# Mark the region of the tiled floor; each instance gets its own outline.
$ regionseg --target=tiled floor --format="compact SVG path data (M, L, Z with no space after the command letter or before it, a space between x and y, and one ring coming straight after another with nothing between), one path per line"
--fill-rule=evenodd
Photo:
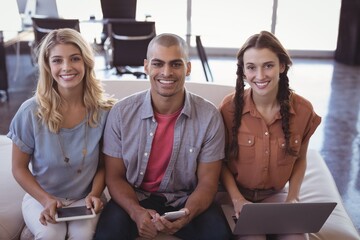
M289 70L290 85L296 92L310 100L316 111L322 118L322 122L310 141L310 147L319 151L329 166L341 194L346 208L359 232L360 230L360 147L360 67L352 67L341 64L329 59L294 59L293 67ZM15 56L8 56L10 99L7 103L0 103L0 134L6 134L9 122L19 106L27 97L31 96L36 81L35 72L31 66L29 56L24 55L19 58L20 68L15 76L16 62ZM231 85L235 84L236 60L229 58L209 58L209 64L216 83ZM195 58L192 62L192 73L188 81L205 81L200 61ZM119 78L111 71L105 70L103 57L99 56L96 63L97 77L102 78ZM131 78L127 76L123 78Z

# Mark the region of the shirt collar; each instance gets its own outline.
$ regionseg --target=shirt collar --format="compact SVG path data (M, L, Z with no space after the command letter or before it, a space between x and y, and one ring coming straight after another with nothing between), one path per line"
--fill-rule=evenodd
M255 105L251 96L252 94L251 88L247 88L249 89L245 89L244 94L244 105L242 114L244 115L245 114L250 112L251 115L256 116L257 116L256 106ZM292 95L295 93L292 93L290 97L290 108L289 112L294 115L296 114L295 110L293 106ZM279 118L281 118L280 113L279 114Z
M190 118L191 117L191 113L192 105L190 100L191 96L190 92L185 88L185 97L184 106L182 111L182 115L183 114Z
M146 92L143 105L142 110L141 118L144 119L148 118L152 118L154 117L154 113L151 100L151 92L149 88ZM183 114L190 118L191 115L191 109L192 107L190 101L191 96L189 92L185 89L185 99L183 108L181 112L181 114Z
M151 96L151 92L149 88L146 92L143 105L142 106L142 111L141 118L144 119L149 118L153 118L154 116L153 108L152 107Z

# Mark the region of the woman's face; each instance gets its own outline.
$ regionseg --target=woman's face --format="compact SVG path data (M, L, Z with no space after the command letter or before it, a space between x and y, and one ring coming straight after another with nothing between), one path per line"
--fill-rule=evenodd
M280 74L284 71L285 67L283 64L280 64L279 59L276 54L267 48L258 49L256 48L250 48L245 51L243 58L244 64L244 70L245 80L250 86L253 90L253 94L256 94L262 96L277 94Z
M83 58L79 49L75 45L71 44L58 44L49 51L49 64L52 76L58 84L59 91L69 90L76 88L83 88L81 83L84 78L85 74L85 64Z

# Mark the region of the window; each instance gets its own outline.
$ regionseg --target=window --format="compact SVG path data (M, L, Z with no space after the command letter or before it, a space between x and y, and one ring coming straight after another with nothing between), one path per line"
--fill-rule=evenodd
M177 1L155 0L138 0L138 6L142 15L147 13L152 15L157 23L158 33L168 31L176 33L182 36L186 34L191 35L191 46L195 46L195 36L200 35L204 46L207 48L207 53L212 52L211 48L218 49L214 51L225 53L229 52L232 54L240 47L249 36L262 30L266 30L271 31L273 25L276 36L277 36L287 49L295 51L326 51L332 54L336 48L341 0L239 0L226 0L222 1L214 0L181 0ZM187 11L192 14L185 19Z
M156 29L157 33L161 33L168 32L175 33L185 38L187 31L187 0L137 0L137 20L145 20L146 16L152 16L147 20L156 21Z
M221 1L217 0L137 0L137 20L143 20L147 18L156 22L157 33L172 32L184 37L191 36L190 42L191 46L195 47L195 36L200 34L202 42L208 53L216 53L225 54L229 52L233 55L249 36L262 30L274 30L276 35L287 49L298 51L323 51L333 53L336 47L340 12L341 0L225 0ZM62 0L57 0L59 11L66 17L76 17L82 19L88 19L91 14L98 18L102 18L100 0L90 0L86 1L87 8L84 8L84 1Z
M340 11L341 0L279 0L277 14L277 18L275 32L276 35L288 49L303 50L323 50L332 51L336 50Z
M247 1L243 0L225 0L221 1L217 0L192 0L192 16L191 21L192 31L192 35L200 35L204 46L207 47L224 48L239 48L249 36L262 30L266 30L270 31L271 27L272 11L272 0L251 0Z

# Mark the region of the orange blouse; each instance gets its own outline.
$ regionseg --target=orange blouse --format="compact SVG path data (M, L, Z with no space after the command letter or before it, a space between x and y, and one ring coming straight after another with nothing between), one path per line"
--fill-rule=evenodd
M242 122L238 134L239 155L237 159L227 159L228 166L235 178L239 187L251 189L268 189L273 188L277 190L282 189L288 181L291 175L294 164L297 158L285 153L285 141L283 132L281 126L281 116L279 111L277 114L274 121L267 125L258 111L251 97L251 88L245 90L244 97L245 101L242 116ZM301 145L307 142L320 124L321 119L314 111L311 103L303 97L293 93L291 97L290 106L290 126L291 136L290 143L292 147L297 153L300 151ZM232 140L232 133L234 105L233 100L235 92L225 97L220 106L220 110L223 117L226 130L226 139L228 145Z

